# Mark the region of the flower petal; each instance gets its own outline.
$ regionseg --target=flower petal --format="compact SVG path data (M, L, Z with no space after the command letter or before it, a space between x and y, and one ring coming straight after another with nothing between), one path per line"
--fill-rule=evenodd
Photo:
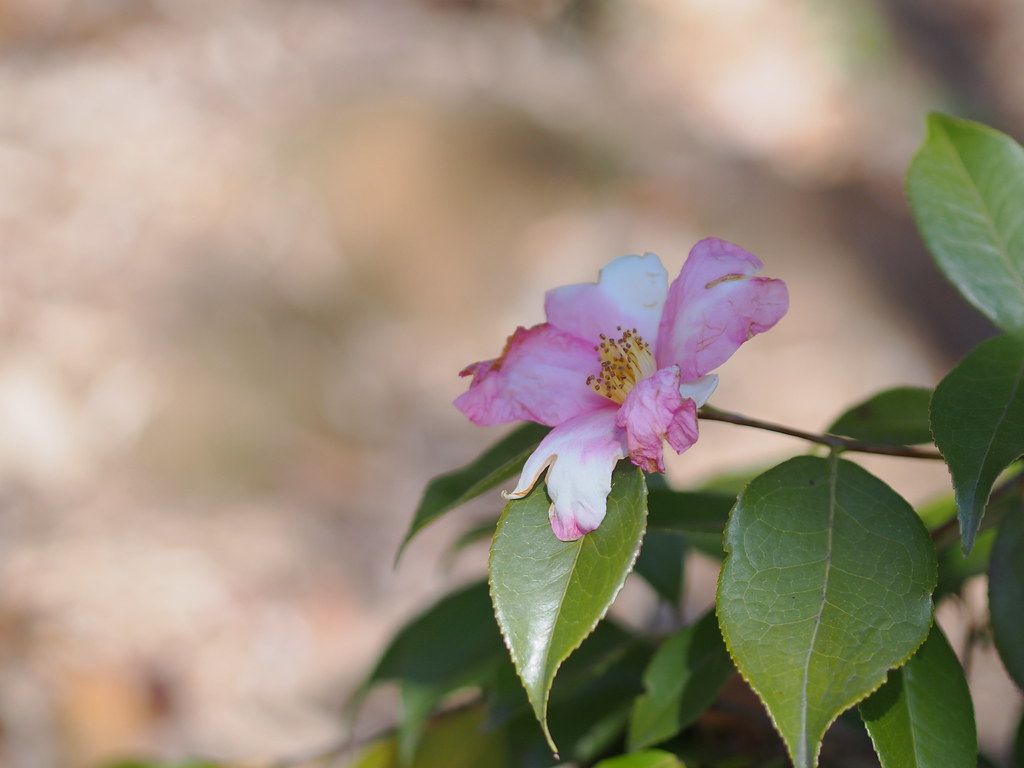
M587 384L587 377L599 368L593 345L557 329L548 323L527 329L520 327L509 338L501 358L476 363L463 370L460 375L473 377L469 389L454 401L455 406L477 424L486 425L525 420L553 426L586 412L606 406L608 401L593 391Z
M719 382L719 378L717 374L706 374L692 381L684 382L680 384L679 389L681 396L693 400L697 408L701 407L705 404L716 389Z
M606 407L577 417L554 428L544 439L526 462L517 487L505 496L509 498L523 498L533 487L544 470L548 468L546 481L547 491L552 501L548 516L554 533L561 541L572 541L597 528L605 516L608 495L611 489L611 474L617 462L626 456L625 436L615 423L616 407Z
M718 239L710 238L698 242L693 248L679 275L670 287L661 322L655 355L660 365L678 364L682 381L693 380L714 369L727 360L745 341L775 325L788 309L788 294L784 281L752 276L763 267L761 261L740 247Z
M663 443L666 439L677 453L681 453L696 442L698 435L696 411L696 402L680 394L679 370L677 366L669 366L642 380L634 386L616 415L616 425L626 430L628 452L632 462L647 472L664 472Z
M547 321L560 329L595 343L603 332L608 337L620 336L616 331L618 326L627 329L635 328L647 343L653 348L667 292L667 273L656 255L649 253L642 256L633 255L616 258L601 270L598 283L584 283L565 286L548 291L544 300Z

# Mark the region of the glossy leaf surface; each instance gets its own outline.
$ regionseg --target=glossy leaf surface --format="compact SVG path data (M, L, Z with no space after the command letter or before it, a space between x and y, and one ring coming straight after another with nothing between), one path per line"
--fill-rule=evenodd
M490 559L490 583L495 615L536 717L551 742L546 719L548 697L554 675L562 663L593 630L619 592L636 559L644 533L646 518L646 490L642 471L625 461L614 470L606 517L598 529L573 542L561 542L553 535L548 518L549 502L543 483L539 483L527 497L509 502L495 532Z
M1024 149L1013 139L987 126L938 114L930 115L926 140L914 158L908 172L907 190L912 210L921 235L940 268L967 299L1003 330L1024 338Z
M631 750L642 749L669 739L698 718L711 704L734 669L719 630L716 616L712 610L697 622L679 631L664 641L652 659L644 675L645 692L633 705L628 734L628 743Z
M941 630L934 626L926 641L903 667L890 672L887 682L859 706L860 712L884 768L975 768L978 749L972 700L961 665Z
M414 536L427 525L450 511L519 474L526 460L550 429L542 424L524 423L487 450L471 463L457 470L433 478L426 488L398 552L398 558Z
M904 662L926 637L931 621L931 593L936 581L936 556L925 528L910 506L884 483L855 464L834 458L796 457L755 478L737 501L726 529L726 557L718 584L718 613L725 640L737 666L765 704L787 746L796 768L815 766L823 733L837 716L881 685L889 669Z
M1024 452L1024 341L1010 336L999 336L984 341L968 354L939 384L932 399L931 418L936 444L946 460L952 478L957 504L963 551L970 553L994 483L1001 472Z
M994 642L1007 671L1019 687L1024 691L1024 492L1019 488L1012 493L1011 506L998 531L991 556L989 572L989 606Z
M827 432L879 445L912 445L931 442L932 438L929 417L929 404L932 390L916 387L899 387L881 392L847 410L828 427Z

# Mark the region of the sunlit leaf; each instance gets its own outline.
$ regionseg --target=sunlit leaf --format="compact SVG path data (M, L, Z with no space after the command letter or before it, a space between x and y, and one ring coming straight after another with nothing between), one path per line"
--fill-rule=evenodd
M592 631L608 609L633 566L642 541L646 519L646 492L642 471L622 461L615 471L605 519L598 529L573 542L560 542L553 534L548 517L549 501L542 482L525 498L509 502L497 526L490 555L490 586L496 615L510 653L537 718L552 744L546 718L548 697L554 675L562 663Z
M940 629L934 626L925 642L903 667L890 672L887 681L881 688L860 704L860 711L884 768L975 768L978 748L972 700L961 665Z
M993 486L1000 473L1024 452L1024 340L1008 336L999 336L987 340L976 347L939 383L932 400L931 417L935 440L949 467L957 502L963 550L966 554L971 550Z
M426 488L398 552L397 560L413 537L427 525L450 511L519 474L526 460L550 429L542 424L524 423L488 449L470 464L432 479Z
M1018 487L1012 494L1013 505L999 527L991 557L989 572L989 605L994 642L1007 671L1020 688L1024 691L1024 492Z
M987 126L938 114L929 115L927 137L908 169L907 190L914 217L923 239L941 269L968 300L1004 330L1024 338L1024 149L1013 139Z
M832 457L827 459L805 456L790 460L756 478L738 499L726 530L726 557L720 577L717 606L723 634L737 667L763 700L787 746L796 768L814 767L823 734L836 717L880 685L889 669L904 662L925 638L931 621L931 593L936 581L936 557L927 532L912 508L884 483L855 464Z
M865 442L881 445L912 445L932 442L929 418L929 404L932 390L913 387L899 387L881 392L847 410L826 429L829 433L841 435Z
M710 705L734 670L719 629L714 611L665 640L651 661L644 675L645 693L634 702L629 726L628 743L631 750L642 749L670 738L695 721Z
M646 751L610 758L597 763L593 768L687 768L674 754L658 750L646 750Z

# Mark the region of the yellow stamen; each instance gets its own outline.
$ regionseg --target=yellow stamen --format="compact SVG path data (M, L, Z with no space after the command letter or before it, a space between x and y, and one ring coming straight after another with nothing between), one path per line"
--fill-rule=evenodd
M623 334L617 339L608 339L604 334L600 334L600 343L594 347L601 365L601 373L587 377L587 384L599 394L613 401L621 404L636 383L656 372L656 364L653 352L635 328L624 330L620 326L616 329Z

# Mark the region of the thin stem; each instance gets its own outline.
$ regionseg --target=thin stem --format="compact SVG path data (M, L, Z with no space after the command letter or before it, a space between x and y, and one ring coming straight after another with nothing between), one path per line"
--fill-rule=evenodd
M874 444L827 433L813 433L721 410L705 405L698 411L698 415L705 420L725 422L782 434L827 446L834 450L841 450L903 457L919 459L942 460L942 455L935 450L916 448L909 446L898 446Z

